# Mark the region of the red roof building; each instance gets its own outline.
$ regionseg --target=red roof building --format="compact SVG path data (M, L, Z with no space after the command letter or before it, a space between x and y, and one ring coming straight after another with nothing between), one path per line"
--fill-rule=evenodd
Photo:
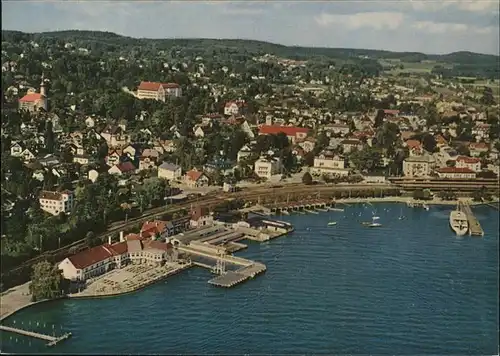
M137 98L142 99L151 99L156 100L165 101L167 96L181 97L182 93L181 87L175 83L166 83L154 82L142 81L139 86L137 92Z
M286 126L262 125L259 129L259 135L276 135L280 133L284 133L291 141L293 143L299 142L305 139L310 129L300 127Z
M444 167L442 168L436 169L436 171L439 177L443 178L460 179L471 179L476 178L476 172L468 168L450 167Z

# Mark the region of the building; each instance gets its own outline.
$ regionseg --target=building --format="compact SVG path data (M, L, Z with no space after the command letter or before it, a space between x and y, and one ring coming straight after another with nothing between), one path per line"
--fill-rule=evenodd
M224 110L224 114L229 116L232 115L241 115L245 113L245 110L247 106L246 102L243 100L237 100L235 101L230 101L225 104Z
M281 160L278 158L261 156L254 164L254 171L259 177L263 178L270 179L273 175L281 173L282 167Z
M347 176L350 170L345 168L345 161L344 157L336 155L330 150L323 150L319 155L314 158L314 164L311 170L311 173L316 174L323 175L323 174L331 176Z
M442 167L444 168L440 168L436 169L436 172L440 178L459 179L472 179L476 178L476 172L468 168L448 167Z
M487 143L481 142L474 142L469 144L469 148L471 156L478 157L482 154L486 154L490 149L489 145Z
M135 172L136 168L132 162L128 161L120 163L119 163L115 165L108 169L108 173L111 174L122 175L127 174L131 174Z
M244 159L252 155L252 150L248 145L245 145L238 151L237 156L237 161L238 163Z
M343 151L344 153L348 153L352 152L356 150L361 150L363 147L363 143L358 139L348 139L340 141L340 145L343 147Z
M57 215L61 213L70 213L73 207L74 201L74 195L72 191L67 190L62 192L52 191L41 191L39 197L39 203L42 210L47 212L53 215Z
M423 148L421 142L417 140L411 139L409 140L407 140L404 145L408 148L410 156L418 156L423 154Z
M458 168L467 168L475 172L480 172L481 170L481 160L478 158L469 157L465 156L458 156L456 160L456 163L455 167Z
M176 180L181 178L182 176L182 171L181 167L171 163L165 162L158 167L158 178L163 178L169 180Z
M194 169L187 172L186 171L185 178L184 178L187 185L192 188L204 187L209 185L211 183L210 182L209 178L202 172Z
M43 110L48 111L48 101L46 88L45 83L43 76L42 77L42 81L40 85L40 93L29 93L19 99L19 110L26 110L30 112L34 112L40 109L45 109Z
M309 132L308 128L297 127L291 126L280 126L266 125L262 125L259 129L259 135L276 135L280 133L284 133L291 142L293 144L304 140L307 136Z
M210 213L208 209L198 206L197 207L193 207L191 210L191 215L190 226L193 228L199 228L213 225L214 221L213 217Z
M174 97L178 97L182 96L182 89L178 84L174 83L166 83L152 82L142 81L139 86L137 92L137 98L142 99L148 99L157 100L165 102L166 98L170 96Z
M350 132L350 128L349 125L341 124L329 124L324 127L324 131L326 132L327 137L331 137L331 135L342 135L342 136L346 135Z
M434 168L436 164L434 157L429 155L424 155L420 156L415 156L409 157L403 161L403 172L404 176L409 177L428 177Z
M101 275L115 268L121 268L130 263L136 264L161 265L166 262L176 261L178 257L171 244L152 239L140 241L140 240L123 241L113 244L111 242L82 251L63 260L58 266L65 278L71 281L86 281L87 279Z

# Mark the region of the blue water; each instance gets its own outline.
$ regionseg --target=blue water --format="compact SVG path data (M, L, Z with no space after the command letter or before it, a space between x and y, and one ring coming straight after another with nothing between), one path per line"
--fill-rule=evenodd
M358 222L371 219L373 208L353 204L346 211L279 217L294 224L297 229L294 233L263 244L253 243L238 255L264 262L268 268L266 273L233 289L219 289L206 283L211 276L207 270L195 268L173 277L162 283L131 295L99 300L66 300L43 304L22 311L7 320L6 325L31 325L31 329L52 333L52 324L58 334L61 329L73 332L73 337L52 349L46 348L43 342L2 332L2 350L6 352L100 353L237 354L277 353L286 354L308 353L321 354L432 354L489 355L498 353L498 212L490 208L473 209L487 234L482 238L457 238L448 227L448 207L431 207L430 211L402 208L407 220L397 220L402 206L394 204L378 204L374 206L383 226L377 229L364 228ZM338 226L326 227L330 220L338 221Z

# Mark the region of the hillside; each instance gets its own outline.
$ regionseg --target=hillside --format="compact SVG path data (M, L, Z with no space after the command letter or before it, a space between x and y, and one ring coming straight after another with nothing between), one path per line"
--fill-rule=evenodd
M394 52L382 50L288 46L255 40L225 39L152 39L128 37L109 32L72 30L64 31L36 33L27 33L4 30L2 34L2 42L16 43L34 41L42 43L71 42L90 49L105 52L116 52L125 53L132 49L160 50L169 51L182 49L185 54L194 55L213 55L219 52L228 52L250 56L259 56L267 53L282 57L294 59L308 59L319 57L343 60L358 58L369 58L375 60L396 60L406 63L416 63L424 61L432 61L437 65L441 64L454 65L453 75L460 76L473 76L495 78L499 77L500 56L461 51L443 55L432 55L416 52Z
M432 60L449 63L464 64L481 61L499 61L498 56L463 51L442 55L429 55L417 52L396 52L380 50L341 48L286 46L257 40L209 39L200 38L196 39L145 39L128 37L109 32L97 31L83 31L75 30L35 33L25 33L18 31L2 30L2 41L10 41L14 39L26 41L42 38L51 38L69 41L73 40L106 42L110 44L121 44L134 46L148 44L155 44L161 47L185 46L200 47L212 46L234 48L244 48L247 52L258 53L266 52L281 56L298 56L302 57L319 56L325 56L335 58L366 56L373 58L399 59L404 62L409 59L418 60Z

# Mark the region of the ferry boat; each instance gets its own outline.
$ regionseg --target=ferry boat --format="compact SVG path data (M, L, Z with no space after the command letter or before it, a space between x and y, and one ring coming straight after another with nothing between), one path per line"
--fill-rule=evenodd
M459 207L456 208L458 209L451 211L449 219L451 229L459 236L463 236L464 235L468 232L469 228L467 217L465 213L459 210Z

